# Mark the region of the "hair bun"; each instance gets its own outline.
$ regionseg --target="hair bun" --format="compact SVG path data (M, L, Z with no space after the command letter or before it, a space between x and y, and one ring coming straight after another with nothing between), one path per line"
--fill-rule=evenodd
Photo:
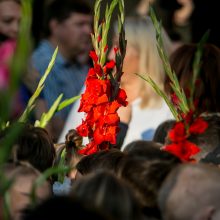
M82 147L82 140L83 140L82 136L79 135L75 129L71 129L71 131L70 129L65 137L65 144L67 148L77 148L81 149Z

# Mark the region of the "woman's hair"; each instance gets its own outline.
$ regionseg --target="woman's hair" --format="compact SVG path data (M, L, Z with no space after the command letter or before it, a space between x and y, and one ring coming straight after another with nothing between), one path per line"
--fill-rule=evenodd
M203 48L202 54L201 61L200 71L196 83L196 89L193 95L194 100L198 101L197 111L199 111L199 113L207 111L210 112L220 112L220 101L219 103L220 95L219 89L220 85L220 50L215 46L211 44L206 44ZM190 90L190 84L192 79L193 69L193 63L196 51L197 51L197 44L185 44L177 49L170 58L171 66L175 72L182 88L186 91L186 94L189 94ZM170 81L167 76L166 81L166 90L169 94L172 92L170 84Z
M156 35L155 29L151 20L149 17L143 17L135 16L133 17L127 17L125 20L125 31L126 37L128 44L132 46L136 49L138 53L140 58L139 65L139 73L146 76L150 76L157 84L163 91L164 85L165 75L163 66L157 50ZM147 82L140 78L141 87L140 88L140 96L142 97L142 101L141 106L144 107L149 104L150 99L154 100L154 99L158 100L160 96L158 96ZM162 37L164 44L165 50L169 55L171 52L171 42L164 30L162 30Z

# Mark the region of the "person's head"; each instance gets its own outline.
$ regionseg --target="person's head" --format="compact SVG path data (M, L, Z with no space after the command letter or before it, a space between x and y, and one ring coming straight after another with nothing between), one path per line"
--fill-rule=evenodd
M220 169L220 146L217 147L212 151L205 156L205 157L200 160L200 162L205 163L206 163L218 166Z
M115 177L114 175L107 172L99 172L97 173L88 175L74 182L71 194L74 197L80 200L85 204L89 204L98 210L99 210L111 217L115 220L120 220L124 219L129 220L136 220L140 219L140 211L139 206L134 198L132 193L125 183Z
M37 169L42 172L49 168L53 166L54 161L55 157L55 150L52 139L48 133L45 129L39 127L35 127L29 124L25 125L24 124L24 128L15 143L14 149L13 153L14 153L15 160L22 161L26 161L30 163L31 165Z
M213 166L197 164L189 164L185 165L181 165L170 173L168 177L163 184L160 190L159 195L158 203L164 220L202 220L206 220L211 219L216 220L220 218L220 205L219 201L220 195L220 187L219 183L220 179L220 173L219 169Z
M32 204L31 197L32 190L33 184L37 179L40 175L40 172L28 164L16 164L8 163L10 164L5 164L2 168L3 172L8 180L12 181L12 184L8 191L9 195L9 204L10 212L12 219L16 220L21 219L22 214L24 209L28 206ZM52 193L51 185L47 182L46 181L34 191L37 199L37 202L40 202L50 196Z
M124 152L129 156L127 157L136 158L140 158L144 159L148 161L158 160L163 161L168 161L172 163L180 163L180 162L179 158L168 152L160 150L160 148L163 146L153 141L137 140L139 141L134 141L129 144L125 147Z
M172 169L177 166L181 162L179 160L161 159L146 159L143 157L131 155L125 159L122 166L118 173L119 176L132 186L135 192L136 197L139 201L143 208L147 207L150 208L157 208L157 197L159 189L161 185L165 178Z
M19 31L19 27L21 16L21 0L0 0L0 35L2 35L10 39L16 39L18 35Z
M220 49L215 46L211 44L207 44L203 47L203 51L202 53L200 71L198 77L196 81L196 89L193 95L193 99L197 102L198 100L198 105L196 109L199 113L208 111L209 112L220 112L220 105L218 100L220 99L219 87L220 85ZM190 84L192 79L193 69L193 63L196 51L197 51L197 44L185 44L177 49L171 56L170 59L171 67L175 72L182 88L186 91L186 95L188 96L191 88ZM170 81L167 76L166 81L166 91L171 94L172 92L170 85Z
M207 123L207 127L203 133L197 134L189 134L187 138L187 140L198 146L200 150L199 152L191 157L191 159L195 159L196 161L200 161L200 160L205 158L208 154L212 152L219 146L220 146L220 116L217 115L219 114L209 114L207 115L205 114L201 116L202 120ZM165 145L173 143L170 140L169 135L169 133L165 141Z
M91 10L89 6L83 1L79 1L65 0L61 1L59 0L55 0L50 3L46 9L45 28L45 36L52 40L54 44L58 44L60 51L64 53L63 55L70 59L74 55L85 52L90 49L90 35L92 31L91 26L92 28L92 21Z
M113 148L109 150L103 150L93 154L83 157L76 166L78 172L83 175L87 175L87 174L96 172L99 170L106 170L116 173L120 166L121 162L124 157L124 153L123 153L119 150Z
M84 204L80 202L75 199L68 196L57 196L49 198L47 200L42 203L31 210L27 210L27 212L23 219L24 220L29 220L50 219L57 220L64 219L68 219L72 216L74 215L74 219L81 220L89 219L92 220L111 220L111 219L103 217L101 213L99 213L95 210L91 209L88 204Z
M127 46L126 53L123 66L123 73L121 80L121 85L125 87L135 84L135 88L131 92L137 94L137 96L142 98L141 106L144 107L148 105L150 101L154 99L155 97L159 98L155 93L148 83L136 75L134 74L137 73L141 74L144 76L150 76L157 84L162 90L164 86L165 75L162 63L157 50L156 41L156 34L155 29L152 22L150 18L146 17L140 17L127 17L125 20L125 35L127 42ZM171 43L168 37L164 31L162 31L162 36L164 43L167 54L171 49ZM109 54L109 58L114 59L114 50L112 49ZM117 45L117 41L113 43Z
M153 141L154 141L161 144L165 144L167 135L169 131L173 126L175 122L175 120L169 120L162 122L156 129L154 134Z
M215 115L211 115L209 116L204 116L204 120L208 123L208 126L204 133L195 135L191 135L193 136L189 137L189 141L190 141L198 145L201 150L199 153L194 156L194 158L198 161L204 158L210 153L214 151L219 145L220 147L220 116Z

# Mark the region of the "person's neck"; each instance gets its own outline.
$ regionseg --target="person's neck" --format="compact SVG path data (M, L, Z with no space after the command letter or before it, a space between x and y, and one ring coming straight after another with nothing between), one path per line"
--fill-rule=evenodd
M59 44L59 43L55 38L51 37L47 39L49 40L49 41L54 47L54 48L58 46L58 50L59 52L65 59L66 60L71 63L77 62L76 61L76 54L70 53L69 54L69 50L68 50L61 44ZM72 51L74 51L73 49Z

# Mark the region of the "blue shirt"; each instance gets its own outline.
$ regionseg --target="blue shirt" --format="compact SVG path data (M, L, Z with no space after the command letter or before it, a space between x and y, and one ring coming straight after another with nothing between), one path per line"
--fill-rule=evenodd
M77 63L70 63L58 52L54 65L49 75L46 80L44 89L43 90L43 95L49 107L53 104L57 97L63 92L63 100L75 96L79 94L86 78L88 70L88 66L86 65L83 66ZM48 40L43 40L38 47L34 52L32 56L32 63L34 68L39 72L42 77L51 59L55 49ZM59 115L65 120L72 106L68 106L61 111Z

